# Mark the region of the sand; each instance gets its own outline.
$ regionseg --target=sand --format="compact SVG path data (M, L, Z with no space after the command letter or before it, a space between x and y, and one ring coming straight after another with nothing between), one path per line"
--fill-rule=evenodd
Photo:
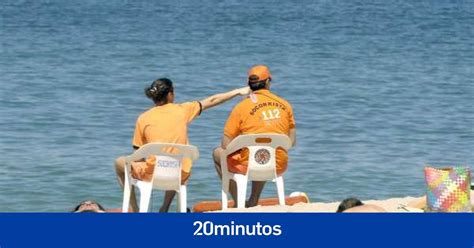
M330 212L335 213L340 202L332 202L330 203L299 203L292 206L258 206L250 208L242 209L229 209L225 212L278 212L282 213L289 212L317 212L326 213ZM383 200L363 200L364 204L371 204L379 206L383 208L388 212L398 213L417 212L424 212L420 209L425 205L425 196L421 197L414 197L394 198ZM474 192L471 192L471 203L474 208ZM406 209L400 208L401 205L408 206Z

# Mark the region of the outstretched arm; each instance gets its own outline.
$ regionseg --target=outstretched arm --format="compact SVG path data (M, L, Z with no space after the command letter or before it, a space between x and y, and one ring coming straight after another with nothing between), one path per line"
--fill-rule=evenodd
M251 91L249 87L242 87L244 88L235 89L228 92L213 95L200 101L198 102L200 102L202 106L202 110L205 110L223 103L231 99L236 96L241 95L246 95L250 94Z

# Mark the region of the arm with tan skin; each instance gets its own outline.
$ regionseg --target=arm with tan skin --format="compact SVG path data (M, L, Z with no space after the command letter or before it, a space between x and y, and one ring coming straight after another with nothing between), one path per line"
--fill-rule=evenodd
M224 149L226 149L228 144L233 140L225 135L223 135L221 142L221 147Z
M216 94L199 101L201 103L203 111L209 108L216 106L225 102L235 97L236 96L240 95L242 96L250 94L250 89L249 86L241 88L232 90L224 93Z
M294 128L289 130L289 135L288 135L291 141L291 145L293 148L296 144L296 129Z

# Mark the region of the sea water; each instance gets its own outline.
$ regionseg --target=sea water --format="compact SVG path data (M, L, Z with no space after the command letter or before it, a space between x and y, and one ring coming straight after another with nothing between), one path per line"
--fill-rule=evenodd
M168 77L175 82L176 102L200 100L210 95L246 85L246 72L251 65L263 63L269 66L273 75L272 90L292 104L297 125L297 144L290 152L290 163L285 178L286 193L297 191L307 192L312 201L339 201L349 196L368 199L424 195L425 191L423 169L424 165L443 166L464 165L474 169L474 3L470 1L309 1L264 1L236 0L214 1L63 1L3 0L0 4L0 211L67 211L84 199L95 199L108 208L121 206L122 194L116 180L113 164L115 157L133 152L131 142L136 117L153 105L142 92L155 78ZM212 149L220 144L223 127L230 110L242 98L238 98L205 112L189 127L190 142L199 148L201 158L195 163L188 187L188 206L203 200L220 200L220 184L211 157ZM276 195L275 184L268 183L264 192L265 197ZM162 193L154 194L154 212L161 203Z

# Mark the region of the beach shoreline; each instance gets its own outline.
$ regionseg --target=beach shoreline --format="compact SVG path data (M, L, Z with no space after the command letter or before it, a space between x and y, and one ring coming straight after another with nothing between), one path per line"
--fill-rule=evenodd
M308 203L298 203L291 206L282 206L278 205L270 206L259 206L241 209L230 208L225 211L214 211L217 212L235 212L256 213L260 212L287 213L335 213L340 203L341 202L330 202L326 203L318 202L312 202ZM423 208L426 203L426 196L406 196L408 197L392 198L381 200L363 200L363 204L370 204L380 206L390 213L400 213L419 212L423 212ZM471 192L471 206L474 206L474 192Z

